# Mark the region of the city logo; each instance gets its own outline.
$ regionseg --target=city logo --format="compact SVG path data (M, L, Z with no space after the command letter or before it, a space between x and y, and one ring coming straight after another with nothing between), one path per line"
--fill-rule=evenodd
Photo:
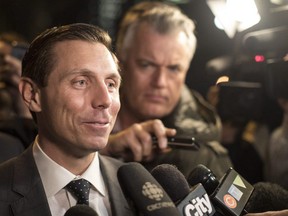
M185 216L193 216L191 215L197 216L201 216L209 214L209 215L212 213L213 209L208 196L206 192L202 197L197 197L189 201L189 204L186 205L184 209Z

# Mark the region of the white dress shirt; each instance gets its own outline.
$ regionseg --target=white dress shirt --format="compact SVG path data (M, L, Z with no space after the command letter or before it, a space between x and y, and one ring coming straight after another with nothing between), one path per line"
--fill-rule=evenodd
M107 216L112 215L109 201L107 189L105 186L103 178L100 170L98 152L95 153L95 157L86 171L80 176L76 176L72 173L52 160L48 155L46 155L39 145L37 137L36 138L33 145L33 153L35 160L44 188L48 201L52 216L60 216L64 215L67 210L72 206L76 205L76 200L69 191L64 188L68 183L74 179L83 178L89 181L92 185L90 190L89 199L89 206L95 210L97 214L103 216Z

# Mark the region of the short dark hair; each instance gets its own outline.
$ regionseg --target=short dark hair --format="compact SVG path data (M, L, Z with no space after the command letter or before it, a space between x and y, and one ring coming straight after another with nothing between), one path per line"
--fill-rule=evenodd
M56 43L63 41L72 40L80 40L90 42L95 42L103 44L110 51L111 55L115 58L115 57L112 51L111 39L107 32L98 27L94 25L81 23L73 23L75 24L64 25L59 27L55 27L48 29L43 32L33 40L30 46L23 59L22 64L22 76L31 78L39 87L45 87L48 81L48 77L53 68L54 64L56 60L53 55L52 51Z

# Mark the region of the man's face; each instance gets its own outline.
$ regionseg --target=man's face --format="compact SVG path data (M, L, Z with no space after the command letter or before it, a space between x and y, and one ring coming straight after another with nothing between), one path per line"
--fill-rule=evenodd
M123 65L123 77L124 83L121 88L123 92L123 101L122 105L125 106L140 119L144 120L154 118L160 118L170 113L176 105L180 96L181 89L185 81L186 74L191 60L189 51L187 47L187 38L183 32L176 32L166 35L160 34L158 33L146 24L141 24L141 26L135 34L135 37L130 44L125 57L121 56Z
M39 137L40 143L50 143L55 145L65 151L74 154L81 155L101 149L106 146L109 135L114 125L116 117L120 107L119 94L120 77L117 66L111 55L105 46L99 43L90 43L78 40L59 42L53 49L56 61L53 69L48 79L48 85L40 90L41 111L37 116L39 128Z

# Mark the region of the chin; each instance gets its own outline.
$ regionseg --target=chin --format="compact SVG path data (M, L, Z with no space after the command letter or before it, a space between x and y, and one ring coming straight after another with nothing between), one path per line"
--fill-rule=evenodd
M143 118L147 120L154 119L160 119L165 116L164 114L160 113L147 113L143 115L145 117Z
M95 138L97 139L92 139L87 142L87 146L92 149L96 151L100 150L106 147L106 146L108 142L108 138Z
M148 120L149 119L161 118L169 114L169 112L165 109L166 110L162 109L147 109L145 110L149 110L151 111L142 113L144 117L145 116Z

